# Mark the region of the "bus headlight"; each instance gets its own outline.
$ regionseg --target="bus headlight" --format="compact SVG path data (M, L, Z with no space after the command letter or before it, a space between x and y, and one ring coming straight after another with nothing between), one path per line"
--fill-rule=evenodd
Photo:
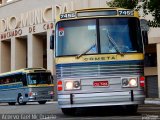
M73 82L71 81L66 81L65 85L65 89L68 90L74 89L73 88Z
M74 81L73 83L73 87L76 89L80 89L80 82L78 81Z
M123 87L127 87L129 83L127 78L123 78L122 81L122 85Z
M37 92L29 92L29 96L34 96L38 95Z
M65 90L75 90L80 89L80 81L70 81L72 80L68 81L69 80L65 81Z
M130 86L133 87L137 87L137 79L135 78L130 78L129 83Z
M122 78L122 87L137 87L138 86L137 82L137 78Z

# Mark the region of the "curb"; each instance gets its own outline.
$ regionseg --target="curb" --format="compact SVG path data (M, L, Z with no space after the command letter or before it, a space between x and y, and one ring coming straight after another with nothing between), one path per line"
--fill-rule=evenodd
M153 104L160 105L160 99L158 98L149 98L145 99L144 103L147 104Z

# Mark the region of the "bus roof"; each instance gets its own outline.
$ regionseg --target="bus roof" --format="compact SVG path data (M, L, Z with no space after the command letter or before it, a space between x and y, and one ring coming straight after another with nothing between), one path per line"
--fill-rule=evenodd
M89 18L98 17L107 17L105 16L110 17L135 17L139 18L139 16L138 11L129 9L121 8L113 7L109 7L107 8L93 8L79 9L69 12L64 13L59 15L58 17L57 15L56 21L66 20L73 19Z
M126 10L130 10L128 9L115 7L107 7L105 8L90 8L78 9L74 10L77 11L89 11L102 10L121 10L119 9L123 10L121 9ZM71 10L71 12L72 12L72 11Z
M24 68L22 69L21 69L13 71L2 73L1 72L0 77L4 77L5 76L19 74L23 73L27 73L40 72L49 72L51 71L44 68Z

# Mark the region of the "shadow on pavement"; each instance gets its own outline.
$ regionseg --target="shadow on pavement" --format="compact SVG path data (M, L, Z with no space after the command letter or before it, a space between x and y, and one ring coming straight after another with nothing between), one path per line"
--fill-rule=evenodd
M134 116L132 115L137 116L141 116L141 114L139 113L129 113L124 107L120 106L113 106L111 107L109 106L105 107L96 107L82 108L78 108L76 111L76 112L75 116L80 117L89 116L93 117L91 116L95 117L94 116L100 117L109 116L130 116L130 115Z

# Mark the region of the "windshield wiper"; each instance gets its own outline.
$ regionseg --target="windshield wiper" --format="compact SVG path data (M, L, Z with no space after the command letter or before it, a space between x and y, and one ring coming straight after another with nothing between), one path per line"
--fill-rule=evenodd
M88 47L90 48L86 50L82 53L76 56L77 60L78 59L83 55L84 55L88 52L93 48L96 47L96 44L94 44L90 47Z
M108 29L107 31L107 37L108 37L110 42L118 53L123 56L124 56L124 52L123 54L117 44L110 35Z

